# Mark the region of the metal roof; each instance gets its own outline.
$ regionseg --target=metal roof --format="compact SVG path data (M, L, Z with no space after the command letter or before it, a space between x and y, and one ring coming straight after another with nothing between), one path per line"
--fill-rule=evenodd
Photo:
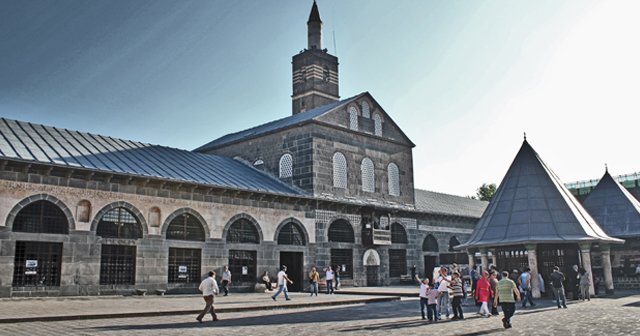
M437 214L441 214L475 218L480 218L485 210L489 202L472 199L464 197L419 189L415 189L415 205L417 210L419 211Z
M596 222L571 194L556 175L542 160L525 139L519 151L469 240L457 248L484 247L527 244L528 243L571 243L594 241L619 243L623 240L609 237Z
M99 171L104 172L170 180L211 186L296 196L306 194L244 163L225 156L202 154L179 149L114 138L8 119L0 118L0 157L8 159Z
M583 203L584 207L602 227L606 233L612 236L619 237L640 236L640 202L632 195L606 171L604 175L596 186L585 199Z
M289 127L295 125L306 123L328 112L345 105L359 97L365 94L364 92L353 97L318 107L308 111L302 112L277 120L270 122L248 129L239 132L228 134L195 149L194 152L205 152L212 149L238 141L253 138Z

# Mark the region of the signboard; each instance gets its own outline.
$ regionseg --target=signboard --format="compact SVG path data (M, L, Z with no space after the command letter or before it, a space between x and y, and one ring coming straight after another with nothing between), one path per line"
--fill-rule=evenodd
M26 260L25 264L26 268L25 271L25 275L33 275L37 274L38 260Z
M181 265L179 266L178 267L178 272L181 273L187 273L187 266Z
M242 266L242 275L248 275L248 267L246 266Z
M38 260L26 260L26 268L37 268L38 264Z

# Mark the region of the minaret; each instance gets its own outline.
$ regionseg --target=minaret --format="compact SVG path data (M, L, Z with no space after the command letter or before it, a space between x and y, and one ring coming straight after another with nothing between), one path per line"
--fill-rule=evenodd
M314 0L307 24L308 32L308 47L293 57L292 61L293 73L293 84L292 107L293 114L310 110L316 107L331 103L339 100L338 81L338 60L335 56L328 54L327 50L322 47L322 28L323 24L320 18L319 11L316 3Z

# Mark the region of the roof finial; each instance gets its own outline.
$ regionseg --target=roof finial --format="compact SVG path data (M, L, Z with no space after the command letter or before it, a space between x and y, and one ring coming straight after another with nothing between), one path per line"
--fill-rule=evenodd
M526 142L527 139L526 132L524 132L524 139Z
M606 162L605 165L605 172L608 173L608 167Z

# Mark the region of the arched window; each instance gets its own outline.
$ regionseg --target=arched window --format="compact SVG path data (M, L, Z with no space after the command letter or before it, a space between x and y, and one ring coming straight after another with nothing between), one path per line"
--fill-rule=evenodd
M138 219L128 210L121 207L117 207L106 212L99 221L96 234L104 238L114 238L137 239L142 237L142 231Z
M280 157L279 168L279 177L281 178L285 178L292 177L293 169L293 162L292 155L288 153L285 154Z
M362 104L362 113L363 117L368 118L370 118L370 109L369 104L365 101L363 101Z
M438 243L436 239L433 235L429 234L424 240L422 250L425 252L439 252L439 250Z
M399 170L397 165L393 162L388 165L388 181L389 195L395 196L399 196L400 194Z
M342 219L338 219L331 224L329 228L328 235L328 240L331 242L340 242L353 243L355 242L353 229L350 223Z
M357 109L353 106L352 106L348 108L349 116L349 128L352 130L358 130L358 113Z
M374 134L378 136L382 136L382 117L378 114L377 113L373 115L374 125Z
M32 203L22 209L15 217L13 225L13 231L18 232L41 233L68 234L69 226L69 222L61 208L49 201L41 200Z
M245 218L240 218L233 223L229 228L226 239L227 243L245 243L260 244L260 237L257 230L256 226L252 222Z
M367 158L362 159L361 168L362 190L368 192L375 192L375 176L374 165L371 159Z
M174 218L170 223L167 229L166 235L166 239L184 240L191 241L205 241L205 233L201 222L194 216L188 213L184 213Z
M278 235L277 242L280 245L297 245L302 246L306 245L306 241L304 231L300 226L293 222L289 222L282 227Z
M391 242L394 243L399 243L404 244L408 243L407 233L402 225L398 223L393 223L391 226Z
M449 252L455 252L457 251L453 248L456 246L461 244L455 236L452 236L449 241Z
M333 186L337 188L347 188L347 164L345 156L341 152L336 152L333 156Z

